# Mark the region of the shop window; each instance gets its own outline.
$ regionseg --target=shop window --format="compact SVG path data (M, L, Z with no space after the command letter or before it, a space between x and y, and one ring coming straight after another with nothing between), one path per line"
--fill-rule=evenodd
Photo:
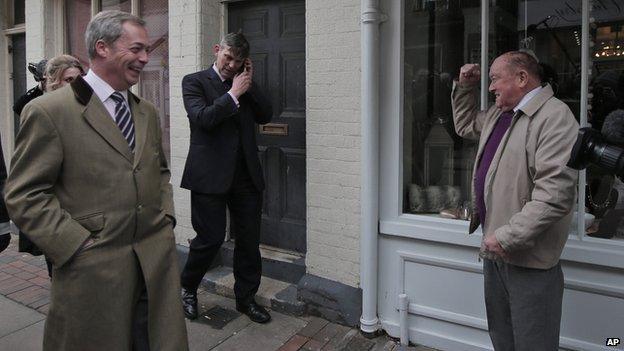
M590 39L593 43L590 47L589 95L581 96L582 73L581 66L582 1L578 0L551 0L538 2L530 1L517 1L517 6L506 9L495 6L491 8L495 22L491 24L494 36L489 44L496 56L508 50L526 50L535 54L543 68L543 80L552 86L556 96L567 104L580 121L581 101L586 98L588 103L587 119L590 126L601 130L606 117L615 110L624 108L624 31L622 30L624 5L623 1L601 2L594 2L591 12ZM606 170L591 165L587 171L586 184L579 184L585 188L584 210L578 211L584 215L585 229L574 231L583 236L624 240L624 227L621 223L624 216L624 184Z
M602 130L607 137L614 135L613 131L624 129L624 125L618 128L607 126L613 121L623 119L614 119L615 115L624 116L624 56L624 1L611 1L609 2L595 2L590 12L590 40L593 44L589 53L591 70L589 77L588 122L595 129ZM587 183L585 187L586 194L585 201L587 235L601 241L606 239L610 242L624 243L624 185L621 180L603 168L591 166L587 170ZM620 137L608 141L615 144L622 141ZM607 127L603 129L606 121Z
M404 191L403 212L423 214L458 219L469 219L471 190L471 175L476 143L460 138L454 130L450 97L453 79L465 61L480 62L480 27L481 19L479 2L435 1L405 1L404 64L404 78L403 175Z
M457 136L454 131L450 101L450 90L461 65L467 62L478 63L481 59L481 23L479 3L475 1L460 2L415 0L405 2L404 53L403 198L403 212L465 220L470 214L468 202L471 198L471 181L476 145ZM542 67L542 81L552 86L556 97L566 103L580 122L586 114L589 126L599 130L613 112L624 108L624 0L593 2L590 11L589 81L588 94L582 92L581 60L582 56L582 0L512 1L493 1L489 9L488 58L490 62L499 55L510 50L524 50L536 56ZM605 169L590 165L587 171L586 181L578 185L587 194L581 204L585 227L575 231L590 241L624 242L624 183ZM581 111L582 102L587 102L588 111ZM490 95L488 105L494 102Z
M149 36L150 48L149 59L149 63L145 66L141 75L140 87L141 95L146 99L153 103L160 112L160 118L163 142L163 148L168 160L170 157L170 147L169 142L170 138L169 109L169 72L168 59L169 55L168 46L168 0L155 0L150 2L142 1L141 3L139 16L145 20Z
M131 1L129 0L101 0L101 9L102 11L109 10L118 10L126 12L131 12ZM150 1L143 1L146 2L152 2Z
M84 36L87 25L91 17L91 0L76 0L72 1L66 1L65 8L65 13L67 53L79 59L82 64L85 68L89 68L89 61Z

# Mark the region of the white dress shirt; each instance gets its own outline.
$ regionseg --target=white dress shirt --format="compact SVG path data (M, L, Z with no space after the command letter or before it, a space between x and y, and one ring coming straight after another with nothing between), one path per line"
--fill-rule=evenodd
M95 73L90 69L87 74L83 77L86 82L90 85L94 92L102 102L109 113L114 122L116 123L115 118L115 110L116 102L110 97L115 91L112 87ZM127 108L130 113L130 108L128 102L128 93L126 89L120 92L124 98L125 103Z
M215 62L213 65L213 69L221 80L221 82L224 82L225 80L221 75L218 68L217 67ZM226 92L229 94L236 105L237 107L241 107L240 106L238 99L231 93L231 91Z
M526 94L525 95L513 110L514 113L521 108L533 98L542 88L543 87L539 86L538 87L534 89Z

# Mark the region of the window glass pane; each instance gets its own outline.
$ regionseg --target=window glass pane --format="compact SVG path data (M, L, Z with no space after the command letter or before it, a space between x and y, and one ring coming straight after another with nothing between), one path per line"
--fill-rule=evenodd
M10 36L13 52L12 50L13 84L13 104L28 90L27 84L26 67L26 40L24 32ZM20 123L20 116L14 112L14 133L17 135Z
M88 58L84 35L86 28L91 16L91 0L75 0L66 2L66 25L67 51L69 54L79 59L85 68L88 69Z
M404 57L404 74L403 179L404 191L403 212L415 213L459 219L468 219L468 201L471 197L471 181L476 143L461 138L454 132L450 96L453 78L465 62L480 62L481 26L480 1L450 1L405 0Z
M581 59L581 0L542 0L538 1L529 0L525 1L504 1L501 6L494 6L492 10L495 18L506 19L497 22L490 47L493 52L493 58L507 51L514 50L524 50L535 54L543 69L543 83L549 83L552 87L556 97L565 102L570 108L578 120L580 113Z
M118 10L126 12L131 12L131 1L129 0L102 0L101 3L101 9L102 11L109 10ZM150 1L141 1L144 2L152 2Z
M162 131L162 141L164 151L169 161L170 155L170 146L169 142L170 138L169 109L169 78L168 55L168 0L154 0L152 1L141 1L140 17L145 20L149 36L150 48L149 61L142 72L140 84L141 88L141 95L155 105L159 111Z
M624 107L624 1L595 2L590 14L592 21L590 28L590 40L594 41L594 45L590 50L590 63L591 71L589 88L591 95L589 102L588 122L594 128L601 131L609 144L622 146L622 136L617 137L617 132L624 130L624 111L620 110ZM614 170L604 166L590 165L587 170L587 180L585 206L587 211L596 218L586 232L590 236L604 239L615 240L624 244L624 185L621 180L613 176Z
M14 11L13 24L20 24L25 23L25 0L17 0L15 1L14 2Z

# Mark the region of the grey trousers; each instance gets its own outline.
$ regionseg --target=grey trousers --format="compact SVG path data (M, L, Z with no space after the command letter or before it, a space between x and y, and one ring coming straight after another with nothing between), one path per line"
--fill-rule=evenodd
M485 299L489 334L496 351L558 351L563 291L563 274L559 263L555 266L546 270L528 268L511 265L503 262L483 259Z

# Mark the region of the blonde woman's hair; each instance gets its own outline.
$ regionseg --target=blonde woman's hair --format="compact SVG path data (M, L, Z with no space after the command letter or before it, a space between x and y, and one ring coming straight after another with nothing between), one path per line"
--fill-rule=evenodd
M45 72L46 82L46 91L51 91L55 90L59 88L61 83L61 79L66 69L74 67L79 69L82 75L84 75L84 69L78 59L72 56L68 55L60 55L50 59L47 63Z

